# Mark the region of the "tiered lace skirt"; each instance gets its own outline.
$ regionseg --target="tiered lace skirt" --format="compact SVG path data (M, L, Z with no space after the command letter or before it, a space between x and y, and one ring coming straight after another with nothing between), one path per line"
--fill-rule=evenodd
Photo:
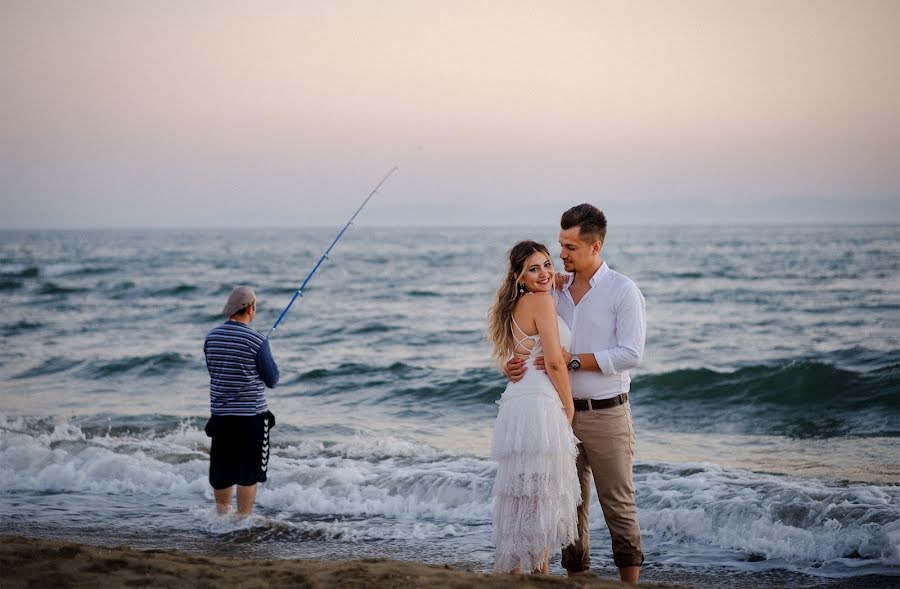
M580 490L575 465L577 452L574 435L568 423L559 397L547 375L531 366L519 383L510 383L499 401L500 408L495 426L491 457L499 464L493 488L493 541L496 548L495 571L507 572L517 567L523 574L538 569L546 556L577 539L577 520L576 507L581 503Z

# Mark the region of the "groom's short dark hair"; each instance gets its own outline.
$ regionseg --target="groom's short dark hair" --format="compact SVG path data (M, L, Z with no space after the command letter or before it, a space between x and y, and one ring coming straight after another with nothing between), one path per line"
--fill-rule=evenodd
M596 241L604 242L607 228L607 221L603 212L599 209L588 203L584 203L571 208L562 214L561 221L561 229L566 230L570 229L574 227L579 227L579 235L582 240L591 242Z

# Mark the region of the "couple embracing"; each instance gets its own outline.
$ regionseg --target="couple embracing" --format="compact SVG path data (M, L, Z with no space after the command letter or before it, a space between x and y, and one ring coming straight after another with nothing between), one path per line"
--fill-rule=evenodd
M493 540L496 548L495 570L509 572L548 572L550 551L562 546L562 565L572 575L590 570L588 515L591 477L612 539L613 556L623 582L637 583L643 557L632 479L632 460L634 440L628 395L630 388L629 370L637 366L643 354L646 326L644 297L633 281L609 268L600 255L608 226L603 212L587 203L571 208L562 215L559 239L565 271L558 279L546 246L529 240L518 243L510 251L508 268L490 313L488 334L494 345L493 357L511 380L501 398L492 447L492 458L499 463L494 488Z

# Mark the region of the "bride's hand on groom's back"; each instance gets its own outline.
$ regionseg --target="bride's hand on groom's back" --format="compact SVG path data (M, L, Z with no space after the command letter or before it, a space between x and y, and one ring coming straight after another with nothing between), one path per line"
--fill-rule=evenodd
M561 273L557 272L555 276L555 288L558 290L562 290L567 283L569 279L569 275L565 273Z
M505 367L505 372L509 380L514 383L522 379L526 370L524 359L516 357L508 361Z

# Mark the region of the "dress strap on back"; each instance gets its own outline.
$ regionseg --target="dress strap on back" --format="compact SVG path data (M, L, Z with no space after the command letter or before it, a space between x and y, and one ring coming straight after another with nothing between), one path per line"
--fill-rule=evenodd
M539 334L529 335L519 326L514 317L511 317L513 328L518 330L524 337L520 338L516 335L515 331L513 331L513 335L515 342L514 350L520 348L526 351L530 356L536 347L539 340ZM524 342L531 340L533 343L531 347L526 346Z

